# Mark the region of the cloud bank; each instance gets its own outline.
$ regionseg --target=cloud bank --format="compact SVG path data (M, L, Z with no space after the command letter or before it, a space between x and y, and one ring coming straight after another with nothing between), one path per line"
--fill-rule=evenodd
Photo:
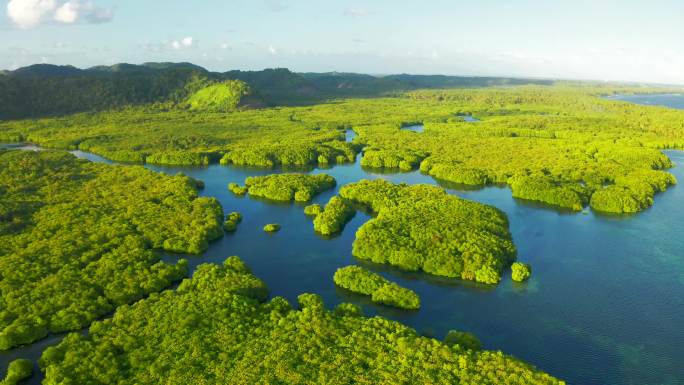
M47 0L10 0L7 4L7 15L16 26L22 29L28 29L36 27L46 22L52 21L60 24L89 23L102 23L110 21L113 17L113 13L112 9L105 8L96 6L92 1L72 0L65 1Z

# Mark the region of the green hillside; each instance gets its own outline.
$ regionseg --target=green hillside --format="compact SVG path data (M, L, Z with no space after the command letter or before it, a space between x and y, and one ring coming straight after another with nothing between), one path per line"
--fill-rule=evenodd
M216 112L228 112L233 111L244 104L244 97L252 94L250 87L245 82L238 80L230 80L219 83L210 85L197 91L189 97L188 102L191 110L196 110Z

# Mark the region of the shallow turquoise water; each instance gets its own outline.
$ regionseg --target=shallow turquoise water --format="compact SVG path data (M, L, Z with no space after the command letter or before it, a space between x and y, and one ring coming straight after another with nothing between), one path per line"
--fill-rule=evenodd
M462 197L493 205L507 212L520 259L533 265L533 277L525 284L515 284L506 276L499 286L490 286L454 280L435 278L416 273L404 273L383 266L363 264L371 269L416 291L422 298L422 308L416 312L408 312L377 305L363 298L336 288L331 278L336 268L350 264L360 264L350 255L355 230L370 217L358 212L339 237L325 239L315 234L300 204L276 204L233 195L225 188L229 182L243 183L246 176L274 173L270 170L214 165L204 168L149 167L171 174L181 172L204 181L206 186L201 195L218 197L226 212L239 211L245 216L237 231L215 242L204 255L187 257L193 267L201 263L223 261L227 256L239 254L268 285L272 295L281 295L293 302L301 292L314 292L323 296L329 308L342 301L360 304L368 315L378 314L401 321L426 334L441 338L450 329L468 330L478 335L487 349L503 350L575 385L612 384L627 385L684 384L684 270L684 187L676 186L657 196L655 206L637 215L620 217L599 215L589 211L578 214L570 214L512 199L509 188L489 187L478 190L448 190ZM395 182L436 184L433 179L418 172L386 174L362 170L357 164L305 171L334 175L339 186L362 179L382 178ZM0 354L0 364L3 368L10 358L18 356L36 357L44 346L60 338ZM677 166L670 171L684 184L684 152L667 151ZM263 224L280 223L283 230L274 234L263 233ZM337 189L322 194L313 201L322 204L336 193ZM97 155L76 152L77 156L102 161ZM165 255L164 260L175 262L179 256ZM684 96L679 99L684 107Z

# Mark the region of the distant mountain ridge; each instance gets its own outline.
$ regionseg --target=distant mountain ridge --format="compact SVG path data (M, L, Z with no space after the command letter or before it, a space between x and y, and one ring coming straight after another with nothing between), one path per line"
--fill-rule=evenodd
M237 103L244 108L252 108L265 106L310 104L334 98L380 96L422 88L480 87L484 86L522 84L551 84L548 80L483 77L467 77L436 75L398 75L378 76L350 73L296 73L284 68L266 69L259 71L243 71L211 72L200 66L185 62L151 62L140 64L121 63L108 66L98 66L82 69L67 65L36 64L0 73L0 119L36 118L44 116L68 114L77 112L96 111L130 106L162 103L180 107L192 95L204 87L230 80L239 80L245 82L250 90L248 103Z

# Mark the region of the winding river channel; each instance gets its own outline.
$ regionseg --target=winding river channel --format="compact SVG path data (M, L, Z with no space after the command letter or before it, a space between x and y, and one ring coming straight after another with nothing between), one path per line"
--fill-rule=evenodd
M295 303L299 293L310 292L321 294L329 308L342 301L360 304L367 315L377 314L406 323L424 334L442 338L449 329L467 330L480 336L486 349L500 350L516 356L574 385L627 385L684 384L684 186L678 185L656 196L654 207L638 214L629 216L604 216L588 210L581 213L568 213L516 200L505 186L466 191L446 184L449 193L495 206L507 213L520 260L533 264L533 277L523 285L514 283L507 277L497 286L430 277L423 274L402 272L381 266L363 264L371 269L417 292L422 298L422 309L414 312L391 309L336 288L331 278L338 267L363 263L350 256L355 232L370 217L359 211L338 237L324 238L314 233L312 224L299 204L280 204L233 195L225 188L229 182L243 183L246 177L283 171L213 165L201 168L145 166L151 170L173 174L181 172L206 182L201 194L218 198L226 212L239 211L244 218L237 231L211 244L209 250L200 256L185 256L193 268L202 263L223 261L227 256L238 255L246 261L256 275L266 282L273 296L280 295ZM361 169L358 157L354 164L305 171L312 173L328 173L337 179L338 187L315 198L314 202L323 204L345 184L364 179L385 179L395 182L438 184L435 180L418 172L385 174ZM19 357L38 358L45 346L58 342L61 336L53 336L35 344L0 353L0 367L4 368L11 359ZM668 97L664 103L656 96L625 97L632 102L684 108L684 96ZM684 152L665 151L677 166L670 171L684 184ZM283 230L274 234L263 233L262 225L273 222L281 224ZM76 156L99 162L110 162L96 155L75 151ZM163 254L164 260L174 264L180 256ZM37 375L30 383L40 383Z

